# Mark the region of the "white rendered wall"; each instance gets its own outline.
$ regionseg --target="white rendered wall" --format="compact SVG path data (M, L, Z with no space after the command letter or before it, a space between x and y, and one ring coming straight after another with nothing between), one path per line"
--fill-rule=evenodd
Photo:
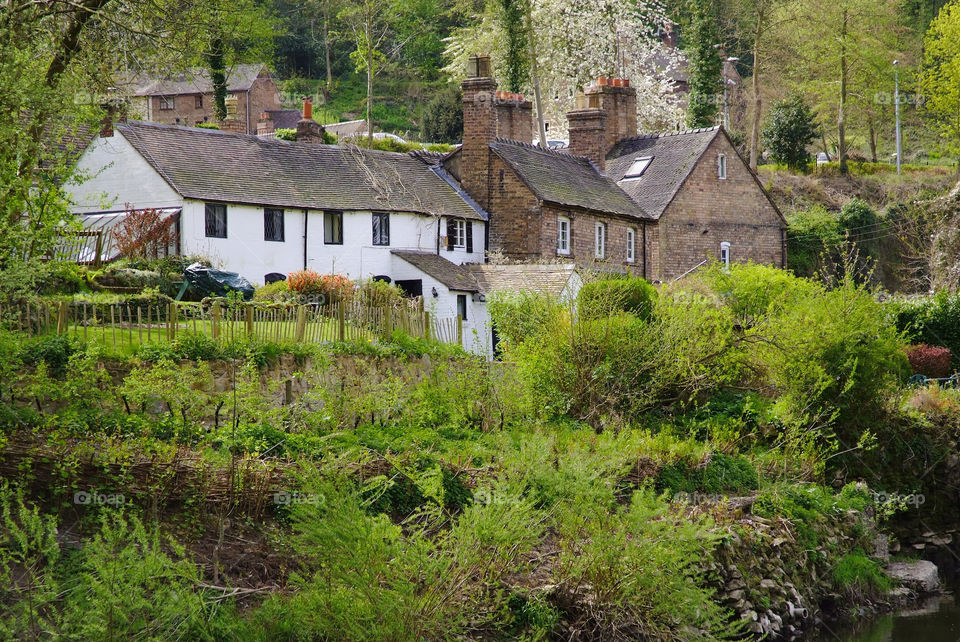
M71 211L79 213L102 211L123 211L128 202L136 209L149 208L165 208L181 206L183 199L130 144L118 131L111 137L103 138L98 135L77 162L78 177L89 177L83 183L66 185L66 190L72 204Z

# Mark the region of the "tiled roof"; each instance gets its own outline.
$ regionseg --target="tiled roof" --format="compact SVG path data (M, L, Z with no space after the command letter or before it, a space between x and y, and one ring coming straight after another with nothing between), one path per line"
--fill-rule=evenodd
M185 198L296 208L356 210L387 210L484 220L486 215L459 196L453 187L420 161L406 154L310 143L295 143L206 129L129 121L115 127L173 188Z
M540 200L551 203L637 218L649 218L642 208L635 202L609 178L600 173L588 159L562 152L539 148L527 143L498 139L490 145L491 149L511 167Z
M132 83L132 91L135 96L148 96L211 93L213 89L209 69L201 68L193 68L168 78L162 78L143 76L135 78ZM263 68L264 64L238 64L226 70L227 82L227 92L248 91Z
M657 219L661 216L710 144L720 132L720 127L714 127L673 133L641 136L622 140L608 153L606 163L607 174L613 180L651 215ZM636 159L645 156L652 156L653 160L640 178L623 180L625 174Z
M275 129L296 129L297 122L302 118L302 114L301 110L295 109L285 109L281 110L266 110L273 122Z
M458 265L437 254L423 252L400 250L393 250L391 253L407 262L446 285L449 289L470 292L479 292L480 288L476 279L466 267Z
M475 276L483 292L511 291L515 292L527 291L560 296L576 272L576 266L570 262L561 264L514 264L510 265L474 264L463 266Z

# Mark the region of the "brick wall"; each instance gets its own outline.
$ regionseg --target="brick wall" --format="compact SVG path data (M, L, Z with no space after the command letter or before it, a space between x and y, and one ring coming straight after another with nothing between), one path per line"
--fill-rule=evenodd
M544 205L540 228L540 257L545 258L556 258L567 259L582 267L612 270L642 276L643 266L643 250L642 246L643 232L641 223L601 214ZM571 222L570 255L560 255L557 250L557 216L566 216ZM596 258L595 231L597 222L604 222L607 226L607 239L605 257L602 261ZM631 263L627 262L627 228L634 229L634 244L635 260Z
M489 249L494 252L500 252L509 258L521 260L535 260L540 257L540 225L541 214L539 200L498 155L490 154L490 195L488 211L490 215L489 228Z
M214 98L212 92L203 94L186 94L171 96L175 108L171 110L161 110L161 96L150 97L152 109L152 121L164 124L176 124L191 126L201 122L216 122L214 115ZM256 133L257 120L262 111L280 109L281 105L279 91L274 81L267 71L262 71L251 87L249 94L250 109L248 114L247 108L248 92L243 91L229 92L228 96L235 96L237 100L237 119L244 124L244 133ZM198 108L196 102L198 96L202 98L202 106Z
M782 230L785 225L725 136L719 135L711 144L673 201L660 218L657 243L660 248L652 278L667 280L677 277L704 260L719 259L721 242L731 243L731 261L738 262L750 261L779 267L783 265ZM721 152L726 156L727 177L724 181L718 177L718 156Z

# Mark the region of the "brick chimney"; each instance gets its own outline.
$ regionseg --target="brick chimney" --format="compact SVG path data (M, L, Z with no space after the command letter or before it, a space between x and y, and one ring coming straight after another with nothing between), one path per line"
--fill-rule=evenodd
M296 126L297 142L312 143L323 143L324 128L312 118L312 100L306 99L303 104L302 118L298 121Z
M636 89L629 86L629 80L600 77L597 82L587 87L583 95L578 97L578 108L567 114L571 153L590 157L602 170L605 165L605 156L619 140L637 135L636 98Z
M245 124L237 118L237 112L238 100L236 96L231 94L227 96L225 100L226 112L226 118L219 123L219 130L236 133L245 133Z
M127 102L120 100L111 99L107 102L99 106L104 110L105 114L101 122L101 128L99 134L101 138L113 137L114 133L113 127L115 122L125 122L127 119Z
M489 145L497 137L531 143L533 134L532 103L524 98L521 94L499 91L492 75L489 56L471 56L467 65L467 78L462 82L464 135L460 155L460 176L462 186L478 204L485 208L489 206L488 188L490 183L489 173L490 155Z
M257 125L257 135L262 137L274 134L275 130L275 125L268 111L263 111L260 116Z

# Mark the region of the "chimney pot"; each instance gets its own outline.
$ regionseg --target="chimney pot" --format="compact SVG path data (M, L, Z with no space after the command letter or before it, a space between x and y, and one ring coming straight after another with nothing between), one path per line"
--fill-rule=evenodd
M312 100L308 98L303 101L302 117L306 120L313 120L312 109Z
M473 55L468 58L467 65L467 76L470 78L487 78L491 77L490 66L490 60L489 56L481 55Z

